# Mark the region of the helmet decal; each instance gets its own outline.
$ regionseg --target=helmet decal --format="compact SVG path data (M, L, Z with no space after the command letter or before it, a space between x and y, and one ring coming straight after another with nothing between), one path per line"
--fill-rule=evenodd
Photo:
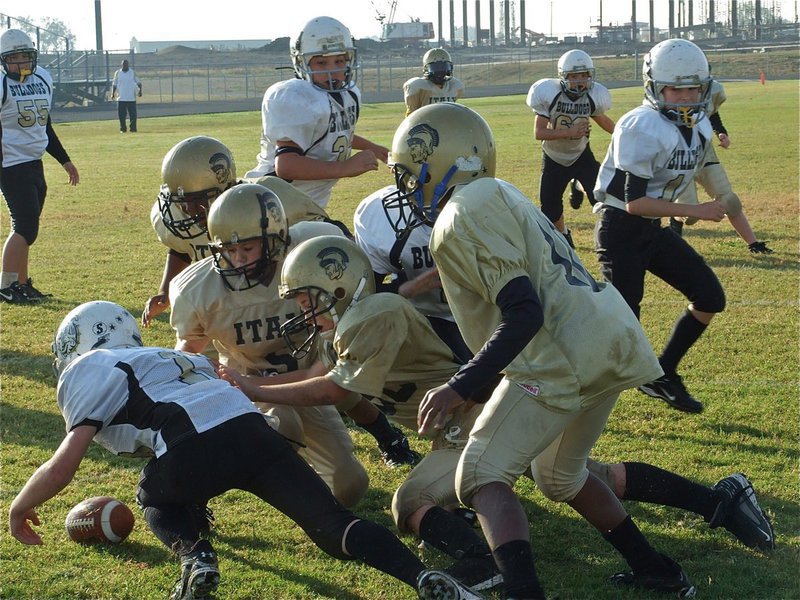
M235 179L235 175L232 175L231 164L229 156L221 152L219 152L212 155L209 160L209 166L214 173L219 184L224 185L233 179Z
M408 146L413 162L420 164L427 160L427 158L433 154L435 147L439 145L439 135L437 131L428 124L422 123L415 126L409 130L406 142Z
M346 270L350 259L348 255L341 249L334 247L326 247L317 254L319 261L319 265L323 268L330 280L336 280L342 278Z
M75 352L79 344L79 337L78 317L76 316L65 325L61 335L57 336L54 346L54 352L59 355L64 356L68 356Z

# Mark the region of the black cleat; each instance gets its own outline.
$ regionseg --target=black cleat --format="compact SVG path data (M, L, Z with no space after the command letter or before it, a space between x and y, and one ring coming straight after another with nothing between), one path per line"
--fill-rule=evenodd
M579 183L576 179L572 179L569 184L570 190L569 205L574 209L579 209L583 202L585 194L582 188Z
M416 465L421 459L421 455L410 448L408 439L399 428L392 426L391 428L395 434L392 439L379 444L380 452L385 464L391 468L395 468L404 465Z
M645 394L654 398L662 399L675 409L685 412L692 413L701 413L703 410L703 404L692 397L682 382L682 378L676 374L671 376L665 375L648 383L639 386L638 390Z
M709 523L710 528L724 527L735 536L745 546L763 551L771 551L774 547L774 534L772 526L768 518L759 505L752 485L743 473L736 473L719 481L713 487L722 497Z
M615 584L637 587L659 592L677 593L678 598L695 598L696 588L689 580L686 574L677 563L665 555L660 554L667 568L661 573L637 573L633 571L621 572L611 576L608 581Z
M683 222L673 217L670 217L669 222L669 228L674 232L680 237L682 237L683 228L684 224Z
M207 540L200 540L194 546L191 552L181 558L181 576L176 583L168 600L200 600L208 598L217 589L220 579L217 556Z
M450 575L443 571L429 569L422 571L418 576L416 585L419 598L423 600L481 600L482 597L468 588Z
M21 284L21 286L27 296L34 302L38 302L46 299L52 296L52 294L47 294L42 292L33 286L31 278L28 278L25 284Z
M13 281L8 287L0 289L0 300L12 304L32 304L38 302L30 297L26 291L25 287L17 281Z

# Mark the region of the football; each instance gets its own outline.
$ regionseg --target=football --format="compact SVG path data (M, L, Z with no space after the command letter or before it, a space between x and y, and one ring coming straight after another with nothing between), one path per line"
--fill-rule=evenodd
M102 496L85 499L70 510L66 518L65 527L71 540L81 543L121 543L131 532L134 525L134 515L128 506L118 500L108 496Z

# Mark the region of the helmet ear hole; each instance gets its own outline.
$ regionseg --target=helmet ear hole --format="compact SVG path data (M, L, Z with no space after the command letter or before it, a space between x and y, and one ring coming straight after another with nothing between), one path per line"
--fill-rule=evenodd
M337 300L339 300L343 299L346 295L346 291L343 287L338 287L334 289L333 294L335 296Z

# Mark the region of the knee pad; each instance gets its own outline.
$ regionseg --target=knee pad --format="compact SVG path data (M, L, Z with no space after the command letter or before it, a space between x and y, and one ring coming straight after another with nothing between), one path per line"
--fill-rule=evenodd
M587 468L589 472L606 484L607 487L616 493L616 489L617 483L616 478L610 464L595 461L590 458L587 461Z
M742 205L740 199L736 193L730 192L722 195L717 199L725 206L727 217L734 217L739 216L742 212Z
M715 281L715 285L711 286L707 289L703 290L703 296L697 301L693 301L692 305L696 310L714 314L723 312L726 306L726 299L724 291L719 281Z
M23 237L28 245L28 246L32 246L38 236L39 228L38 219L36 222L21 224L23 223L14 223L14 232Z
M537 486L548 499L558 502L569 502L580 492L586 481L589 472L585 469L574 478L568 479L561 477L551 470L545 471L538 467L534 461L532 472Z

